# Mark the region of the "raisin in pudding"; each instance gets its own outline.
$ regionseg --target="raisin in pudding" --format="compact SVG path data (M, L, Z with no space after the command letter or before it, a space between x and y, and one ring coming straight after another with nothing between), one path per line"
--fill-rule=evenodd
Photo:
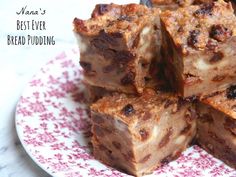
M83 66L85 79L90 85L106 88L108 90L130 93L142 92L146 84L146 80L151 78L151 65L155 67L160 59L159 56L161 39L160 38L159 9L150 9L145 6L136 4L121 5L109 4L98 4L93 12L90 20L83 20L76 18L74 20L74 31L79 42L80 54L80 65Z
M164 61L166 64L165 72L167 77L170 81L172 88L176 90L183 97L206 95L216 91L225 89L230 85L236 82L236 64L235 60L236 52L236 18L231 4L220 0L211 4L193 5L173 11L166 11L162 13L161 17L163 41L163 45Z
M92 125L94 154L96 158L109 165L115 167L133 175L140 176L152 172L155 168L172 160L177 158L188 146L195 134L196 128L196 113L192 104L180 98L176 97L171 94L159 92L157 93L152 90L148 89L143 92L142 96L128 96L124 94L119 94L104 97L91 106Z

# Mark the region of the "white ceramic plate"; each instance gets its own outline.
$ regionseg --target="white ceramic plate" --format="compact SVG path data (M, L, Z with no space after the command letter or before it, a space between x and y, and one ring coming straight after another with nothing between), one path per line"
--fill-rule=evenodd
M89 143L88 145L90 135L89 131L90 127L89 119L86 106L83 102L84 100L84 86L82 82L82 73L78 61L79 54L76 48L72 50L62 53L53 59L36 74L30 82L22 95L17 106L16 113L16 126L18 135L26 151L37 164L51 175L57 177L79 177L83 176L100 177L111 177L109 176L119 177L128 176L128 175L106 166L94 159L91 153ZM185 151L183 155L175 161L156 170L152 175L155 176L165 176L172 177L183 176L187 177L210 176L225 176L236 177L236 172L198 147L199 146L195 146Z

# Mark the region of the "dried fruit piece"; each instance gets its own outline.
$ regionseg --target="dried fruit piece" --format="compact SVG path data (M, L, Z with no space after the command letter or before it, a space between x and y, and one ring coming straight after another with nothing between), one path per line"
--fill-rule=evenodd
M227 89L226 94L227 98L230 99L236 99L236 85L233 85Z
M218 42L216 40L210 39L209 39L206 45L206 48L210 50L215 51L218 47Z
M108 44L112 46L114 46L118 45L117 40L116 41L117 36L116 35L118 34L114 35L116 33L108 33L104 30L101 30L99 33L99 38L106 42Z
M97 5L98 7L98 14L100 15L104 15L109 9L107 4L99 4Z
M123 113L127 116L131 115L131 114L135 113L135 111L132 105L131 104L127 104L122 110Z
M141 137L142 142L143 141L147 140L149 136L149 132L147 130L143 129L142 128L139 132L139 133Z
M211 115L207 113L204 114L200 116L199 115L199 120L203 123L213 123L214 121Z
M210 59L210 63L214 63L219 61L223 59L224 55L221 51L217 51L219 52L214 53L213 57Z
M140 163L144 163L148 161L150 159L151 155L152 154L147 154L149 155L146 155L143 159L138 162Z
M161 160L161 164L164 165L168 164L172 159L172 155L169 155L167 156Z
M200 7L201 8L194 12L194 14L195 16L200 17L207 15L212 15L212 13L214 5L213 3L209 4L205 4L200 6Z
M145 5L150 8L153 7L152 1L150 0L141 0L140 3L141 4Z
M100 52L102 52L109 47L107 46L106 42L102 39L98 38L94 38L94 39L90 41L91 46L94 46L95 48L96 49Z
M117 150L121 149L121 144L119 142L113 141L112 142L113 146L117 149L119 149Z
M173 133L173 128L169 128L165 136L164 136L160 142L158 147L161 148L165 146L170 140L170 137Z
M211 28L210 37L211 37L216 40L220 42L222 42L226 40L230 37L232 36L232 31L220 24L216 25L213 25Z
M127 51L119 51L121 52L117 52L115 58L116 61L120 63L125 63L129 62L129 61L134 59L135 58L135 54L134 56L131 52Z
M180 33L184 32L184 30L182 26L180 26L177 31Z
M133 83L134 82L135 74L132 72L130 72L126 74L121 80L121 84L124 85L128 85Z
M196 45L198 42L198 37L200 34L200 30L193 30L189 32L190 34L187 40L189 46L190 45L192 47L196 47Z
M217 76L213 77L212 81L215 82L219 82L225 79L227 77L224 75L215 75Z

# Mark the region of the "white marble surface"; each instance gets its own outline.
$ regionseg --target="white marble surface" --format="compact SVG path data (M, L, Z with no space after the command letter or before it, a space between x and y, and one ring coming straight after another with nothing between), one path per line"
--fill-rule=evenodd
M15 107L22 92L27 83L34 74L49 60L54 58L60 52L76 47L76 43L72 31L72 21L75 16L83 18L88 17L90 12L95 4L99 2L112 2L109 0L90 0L86 1L82 0L72 0L68 1L64 0L52 0L48 1L44 0L36 1L38 0L0 0L0 87L0 168L0 177L48 177L49 175L36 165L26 153L21 145L16 133L14 122ZM7 45L7 35L54 35L57 43L53 46L11 46ZM38 19L46 21L46 31L30 31L32 30L20 31L16 31L16 20L31 20L33 19ZM27 5L27 9L34 10L41 8L46 10L46 14L43 16L33 16L17 15L16 11ZM130 1L124 0L112 0L116 3L127 3ZM133 0L130 2L138 2L138 0Z

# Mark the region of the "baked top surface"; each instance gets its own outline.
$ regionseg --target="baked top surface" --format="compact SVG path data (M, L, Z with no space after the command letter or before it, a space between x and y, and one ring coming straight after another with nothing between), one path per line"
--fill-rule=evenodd
M236 85L230 87L224 91L221 92L213 95L209 97L202 100L201 101L206 104L210 106L211 106L217 110L218 110L233 118L234 119L236 119Z
M91 106L91 110L96 112L110 116L114 118L118 119L126 124L131 124L136 123L140 120L144 120L154 116L158 119L160 118L157 116L160 112L164 110L164 108L172 104L177 104L178 100L178 98L172 94L170 93L157 93L154 91L150 89L146 89L142 95L140 96L141 97L122 94L116 94L112 96L104 97L97 102Z
M164 11L161 15L161 20L164 25L165 30L166 30L172 39L176 47L180 49L183 54L191 53L195 52L199 50L206 50L209 42L220 43L225 41L231 37L236 35L236 18L231 3L227 3L221 0L220 1L208 4L195 5L187 6L189 7L180 8L175 11Z
M150 1L154 4L156 4L163 5L161 4L165 5L175 3L177 2L174 0L152 0Z
M118 5L111 3L113 4L100 4L96 5L95 9L94 9L90 19L86 20L82 20L77 18L74 19L74 28L75 32L85 35L96 35L102 30L103 30L108 33L130 33L134 32L139 31L141 27L150 22L153 21L156 16L159 16L160 10L156 8L154 9L150 9L143 5L137 4Z
M202 1L204 0L156 0L151 0L152 4L157 5L158 8L158 5L175 5L173 4L180 6L186 6L194 3L194 1L198 2L199 1L201 2ZM210 1L208 0L209 1L205 0L203 1L208 1L206 2Z

